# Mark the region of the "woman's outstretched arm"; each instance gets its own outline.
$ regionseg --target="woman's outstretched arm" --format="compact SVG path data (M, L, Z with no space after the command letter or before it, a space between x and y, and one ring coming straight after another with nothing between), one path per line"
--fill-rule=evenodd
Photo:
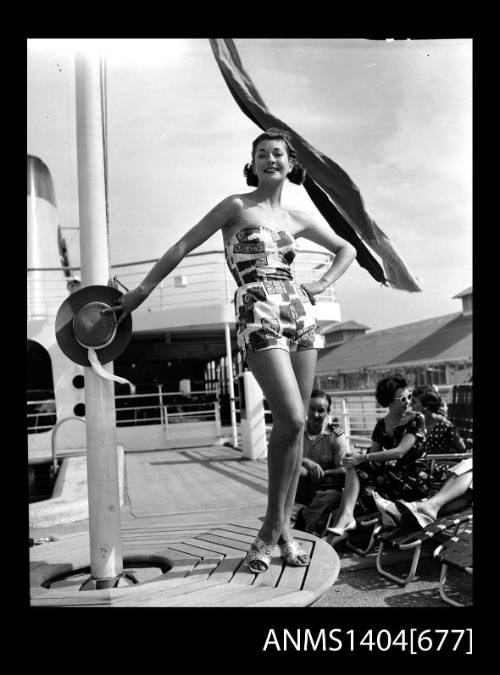
M236 216L241 208L241 202L236 197L232 196L220 202L180 239L166 251L136 288L126 293L119 299L120 307L123 311L118 320L119 324L146 299L160 282L182 261L184 257L199 246Z

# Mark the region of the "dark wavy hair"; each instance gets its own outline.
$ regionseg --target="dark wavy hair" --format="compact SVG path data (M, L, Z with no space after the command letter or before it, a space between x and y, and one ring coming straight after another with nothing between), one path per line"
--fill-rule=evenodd
M310 399L311 398L324 398L327 400L328 406L328 411L330 410L332 401L331 397L328 394L322 390L318 389L313 389L311 393Z
M412 396L419 399L423 406L427 408L433 413L437 413L440 409L442 405L442 397L431 387L427 385L421 385L412 390Z
M386 376L379 380L376 386L376 399L380 406L384 407L388 407L390 403L394 400L394 396L396 391L401 388L407 388L407 380L401 375L396 373Z
M292 183L300 185L304 182L306 174L305 169L298 163L296 152L293 146L289 133L283 130L275 128L269 128L255 139L252 144L252 164L254 161L258 144L264 140L281 140L286 146L289 159L293 160L294 164L290 172L287 177ZM258 176L254 173L251 162L244 165L243 173L249 186L258 187Z

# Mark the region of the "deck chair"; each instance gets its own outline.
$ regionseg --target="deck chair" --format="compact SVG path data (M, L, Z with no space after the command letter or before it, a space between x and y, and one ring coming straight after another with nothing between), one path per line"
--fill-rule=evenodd
M444 601L453 606L459 607L464 605L451 598L447 595L445 587L448 567L452 566L470 575L473 573L472 528L472 517L463 528L446 542L437 547L433 555L442 562L439 591L441 596Z
M342 535L335 535L327 531L333 519L334 511L330 515L326 525L322 536L332 547L341 542L345 542L346 547L354 551L359 555L363 556L370 552L373 548L377 540L378 535L382 529L380 514L378 511L375 513L366 514L356 518L357 526L356 530L348 532ZM360 533L364 535L365 540L362 546L358 546L356 542Z
M380 514L378 511L375 513L367 514L356 518L357 526L356 530L350 532L348 537L345 543L346 547L356 552L358 555L363 556L371 552L378 540L378 536L383 527L381 520ZM366 539L361 548L355 543L357 538L356 533L359 535L361 533L365 534Z
M472 507L470 506L460 512L440 517L431 525L423 529L412 530L407 527L400 527L388 530L379 536L379 547L376 562L377 571L383 576L396 582L401 585L405 585L411 582L415 577L418 564L423 544L432 540L442 543L443 537L445 541L456 536L462 524L472 520ZM383 553L387 544L402 550L414 551L409 572L406 577L400 577L389 572L382 566Z

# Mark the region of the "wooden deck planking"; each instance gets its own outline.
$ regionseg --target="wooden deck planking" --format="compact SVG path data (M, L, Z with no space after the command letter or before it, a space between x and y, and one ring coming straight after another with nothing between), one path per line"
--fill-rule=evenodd
M238 569L242 562L241 558L232 557L227 557L222 560L211 575L211 579L216 582L222 582L228 584L232 579L235 573Z
M268 597L275 590L264 587L257 589L252 587L233 585L226 585L222 588L216 587L212 587L188 596L184 598L178 598L172 602L171 606L202 607L231 607L246 606L251 599L259 600Z
M32 603L41 606L138 606L142 607L213 606L229 607L248 606L303 606L310 604L332 585L340 564L335 553L324 543L305 533L294 533L306 551L313 553L310 567L294 567L284 564L280 557L273 558L269 571L256 575L246 568L244 559L260 528L260 523L252 516L247 523L217 521L201 525L196 522L171 526L134 523L122 529L124 570L135 575L140 584L103 591L77 591L86 574L81 579L74 577L55 584L52 589L33 589ZM89 536L81 535L72 540L70 557L67 543L57 542L43 545L32 562L33 577L32 582L36 583L37 571L41 578L49 578L46 563L59 560L57 573L77 572L79 567L89 567ZM166 565L170 561L174 566L166 573L162 573L162 559ZM318 572L324 579L314 579ZM61 562L62 555L69 562Z
M171 544L171 548L180 552L187 553L194 556L197 556L202 559L206 556L211 557L219 561L224 558L224 554L212 551L208 551L207 549L198 547L191 545L184 541L173 544Z
M336 555L332 562L331 549L324 541L319 540L315 547L314 553L311 559L311 563L307 568L307 573L302 589L307 590L318 589L318 585L324 593L334 582L338 575L340 568L340 561ZM320 586L318 583L318 579L324 581Z
M130 568L127 565L126 572L134 575L137 580L139 584L155 579L163 574L161 568L152 565L149 567L134 567Z
M195 559L195 556L172 549L165 546L156 548L153 546L147 546L143 545L139 548L129 547L128 545L123 547L123 558L129 560L142 560L150 558L163 558L166 562L170 562L176 564L189 563Z
M151 593L147 595L141 594L135 599L133 606L153 606L168 607L175 606L175 599L179 597L182 606L183 599L187 599L189 595L198 593L208 588L214 588L214 584L211 580L199 579L187 583L174 586L159 586ZM117 606L130 606L130 598L125 589L114 589L113 592L114 599L113 604ZM216 587L224 588L226 585L222 583ZM118 595L117 590L124 591Z
M279 582L279 588L294 590L300 590L302 587L306 576L307 566L297 567L285 565L282 572Z
M180 579L184 579L188 577L195 568L198 561L198 559L193 559L189 563L187 562L183 564L174 566L168 573L168 579L173 582Z
M138 524L134 523L129 525L122 525L121 530L122 534L134 533L153 534L151 533L161 532L168 533L183 530L197 529L200 527L210 528L220 525L220 521L214 521L200 524L198 518L196 521L191 524L170 525L160 524L152 524L148 523L146 527L143 521Z
M246 566L245 562L243 560L241 564L231 579L229 584L242 585L250 586L254 583L256 575L249 570Z
M262 600L253 602L251 596L246 606L251 608L256 607L293 607L309 605L317 599L316 594L311 591L296 591L285 593L279 591L275 594L269 595Z
M214 559L208 560L204 560L196 565L190 574L190 578L200 577L201 578L208 579L212 573L216 568L220 561L219 559L213 560Z
M247 534L239 532L234 532L228 529L219 527L211 531L212 535L220 536L233 541L243 544L246 548L248 550L253 542L254 542L255 538L252 534Z
M212 542L208 542L200 538L201 539L196 539L184 540L189 544L195 547L199 547L201 550L223 554L226 557L236 557L241 558L244 553L239 549L222 545Z
M251 536L256 537L260 528L256 526L236 524L228 524L223 526L225 530L227 530L240 533L247 534Z
M106 590L102 591L81 591L69 589L59 589L53 590L40 588L31 588L31 605L34 606L94 606L109 606L111 602L110 592Z
M200 460L188 453L167 456L163 453L149 454L140 461L132 456L127 459L127 476L132 514L139 517L196 512L219 511L224 508L231 509L260 503L264 508L266 500L266 488L262 477L248 476L238 468L243 464L240 453L233 455L207 449L205 459ZM263 474L268 471L265 463L261 469Z
M232 477L234 476L237 482L244 482L252 484L259 488L267 488L268 477L267 474L267 468L260 470L250 466L246 463L241 461L237 463L233 461L223 461L225 460L213 462L214 468L226 474L227 477Z
M283 564L283 560L279 557L275 557L271 559L270 567L265 572L257 574L253 583L253 587L265 586L271 588L276 587L282 574Z
M196 540L215 543L216 544L221 544L238 551L242 551L246 554L249 547L247 543L232 539L223 537L211 533L208 533L195 537Z
M191 537L197 534L201 534L205 532L207 528L205 527L197 527L199 528L185 529L174 532L158 532L129 535L129 534L122 536L122 541L127 542L135 543L143 541L164 541L175 542L187 537Z
M67 559L69 551L71 552L70 557L72 561L76 558L87 556L90 549L90 544L87 537L86 540L77 544L72 543L68 546L65 542L54 542L40 546L30 552L30 559L32 562L55 563L60 563Z

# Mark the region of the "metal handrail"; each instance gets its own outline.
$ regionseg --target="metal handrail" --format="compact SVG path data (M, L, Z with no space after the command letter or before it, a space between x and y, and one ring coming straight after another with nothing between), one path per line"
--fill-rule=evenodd
M230 273L222 249L192 253L186 256L171 274L163 280L140 308L139 312L176 309L180 307L202 305L206 304L208 294L222 303L232 304L236 284ZM28 268L28 317L55 315L60 305L68 296L66 287L67 279L62 273L64 268ZM331 264L333 257L328 251L305 249L299 249L297 257L293 263L294 275L300 283L307 283L320 277ZM112 265L112 270L128 286L138 283L145 273L141 267L149 266L157 260L149 260L132 263ZM336 302L334 286L330 286L325 292L317 297L317 303ZM186 286L176 286L176 278L180 276L186 276L188 281Z
M52 468L53 476L55 476L57 472L56 445L55 447L56 430L64 423L71 420L80 420L85 424L85 417L69 416L57 422L52 429L51 438L52 462Z

